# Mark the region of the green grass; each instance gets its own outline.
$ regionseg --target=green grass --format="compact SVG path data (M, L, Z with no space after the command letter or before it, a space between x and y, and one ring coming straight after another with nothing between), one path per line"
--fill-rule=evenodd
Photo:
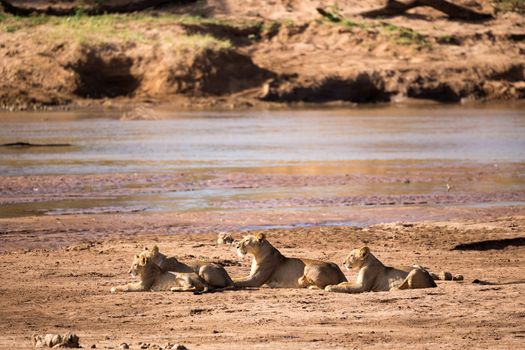
M113 14L108 14L93 16L86 15L83 11L79 10L75 15L67 17L60 17L43 15L22 17L9 15L0 11L0 30L9 33L14 33L20 31L31 31L33 38L41 42L47 40L54 41L70 39L79 43L130 42L149 44L166 43L182 49L193 48L197 50L208 49L222 50L231 47L231 43L226 40L220 40L208 35L185 35L177 33L176 35L169 30L159 31L154 35L148 34L147 27L157 28L162 25L179 24L221 24L221 20L210 19L193 16L177 16L169 14L155 15L143 13L125 15ZM42 25L42 32L37 30Z
M335 4L325 8L323 18L326 22L344 26L348 28L354 28L369 29L378 28L385 34L395 43L399 45L409 45L417 47L417 48L430 47L430 43L426 36L411 29L390 24L385 22L355 21L346 18L341 14L341 10L337 4Z
M363 21L357 22L359 21L352 21L345 18L343 18L341 22L342 24L343 25L350 28L360 28L365 29L370 27L370 24L367 23Z
M226 40L219 40L210 35L206 35L194 34L196 35L180 36L176 37L173 43L176 48L181 49L186 49L188 48L195 49L199 51L208 50L210 49L218 51L228 49L232 46L230 42Z
M493 3L496 8L499 12L516 12L521 14L525 14L525 0L493 0Z
M325 14L323 17L324 20L328 22L337 24L342 25L346 27L353 28L367 28L370 26L366 22L360 21L353 21L346 18L341 14L342 10L337 3L328 6L324 8Z
M403 45L410 45L415 46L420 48L425 47L429 47L430 43L426 36L413 30L409 28L403 27L398 26L384 22L380 22L379 26L396 44Z

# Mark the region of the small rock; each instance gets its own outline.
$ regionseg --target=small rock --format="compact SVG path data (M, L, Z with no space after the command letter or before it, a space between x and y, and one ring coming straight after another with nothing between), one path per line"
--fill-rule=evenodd
M93 343L90 347L90 348L95 349L96 347L95 343L94 345Z
M119 349L129 349L129 345L126 343L122 343L119 345Z
M177 350L188 350L188 349L185 345L181 344L177 344L173 345L172 349Z

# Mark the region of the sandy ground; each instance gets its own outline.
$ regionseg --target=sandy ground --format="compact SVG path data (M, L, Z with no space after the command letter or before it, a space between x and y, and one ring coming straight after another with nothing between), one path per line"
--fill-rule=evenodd
M132 348L163 348L171 344L183 344L190 349L273 348L305 349L348 348L483 348L498 349L520 348L525 336L525 247L489 244L489 250L453 250L456 244L523 237L525 229L525 208L519 206L479 209L422 208L446 219L412 223L380 224L362 228L350 227L311 227L265 230L269 240L286 255L322 259L340 263L352 248L367 245L385 262L393 265L420 264L434 271L446 270L465 275L465 282L439 282L436 289L374 293L351 295L309 290L261 288L196 296L190 293L151 292L120 294L110 294L110 287L130 280L127 270L133 256L145 246L159 245L161 250L182 260L204 259L222 262L233 277L249 273L250 260L236 257L233 247L216 244L217 232L212 229L202 233L192 233L188 218L175 213L157 214L110 214L31 217L0 220L1 236L5 251L0 256L0 272L5 282L0 289L0 348L29 348L32 333L72 331L79 334L82 347L116 348L125 341ZM194 214L193 219L208 223L231 220L258 221L258 215ZM414 207L401 209L374 209L362 214L369 217L387 215L402 217L400 210L413 214L423 209ZM29 249L31 240L47 243L50 249ZM475 279L496 283L484 285L471 283ZM347 278L355 278L355 271L346 271ZM239 239L243 233L236 231L233 235Z
M336 185L374 186L394 183L400 188L409 184L440 189L429 192L383 196L371 193L243 201L225 201L215 210L200 212L135 213L84 211L0 219L0 274L5 282L0 287L0 348L31 348L31 334L76 332L83 348L118 348L124 341L132 348L165 348L170 344L183 344L190 349L279 348L298 349L374 348L435 349L463 348L522 349L525 336L525 206L488 206L493 202L523 202L523 164L458 168L442 167L429 173L418 169L385 177L375 174L324 175L206 174L205 178L158 174L132 175L0 176L0 206L72 199L88 199L220 188L300 188ZM172 23L127 20L113 28L106 25L91 37L91 19L80 19L77 26L10 19L2 23L0 54L0 109L25 109L69 105L114 105L172 103L185 107L218 106L231 108L301 102L401 102L412 99L458 102L524 99L524 15L499 12L494 20L482 23L464 23L450 20L433 10L419 9L408 16L375 20L364 19L355 13L376 7L381 1L341 0L342 13L351 23L343 26L323 21L314 9L334 2L276 1L267 2L218 0L198 2L179 11L212 19L193 22L189 18ZM445 270L465 275L465 282L439 282L435 289L349 295L313 290L263 288L203 295L162 292L111 294L110 287L130 281L127 271L133 256L145 246L158 244L163 252L187 261L201 259L222 262L234 278L249 273L250 260L237 258L232 247L215 245L218 231L228 231L240 238L243 227L282 227L264 230L270 241L285 254L341 262L352 248L368 245L379 258L391 265L421 264L433 271ZM205 51L177 39L199 34L213 44ZM139 106L122 119L155 119L156 115ZM474 250L454 250L455 245L496 239ZM491 12L488 1L470 1L476 9ZM330 222L360 222L363 227L321 225ZM501 184L515 184L516 191L492 190ZM522 238L509 246L503 239ZM355 271L346 271L348 279L355 279ZM479 208L467 206L471 202L484 204ZM142 38L132 42L125 34ZM447 193L445 185L451 183L454 189ZM403 223L370 224L403 220ZM471 283L476 279L490 283Z

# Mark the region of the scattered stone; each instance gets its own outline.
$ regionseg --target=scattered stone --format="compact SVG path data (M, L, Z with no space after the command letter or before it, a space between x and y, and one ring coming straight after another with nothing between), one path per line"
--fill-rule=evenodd
M119 349L129 349L129 345L126 343L122 343L119 345Z
M220 245L225 244L231 245L235 241L233 237L230 233L226 232L220 232L218 236L217 243L218 244Z
M171 349L178 350L188 350L188 349L185 345L181 344L177 344L173 345Z
M93 343L90 348L95 349L96 347L95 343L94 345Z
M50 333L43 335L32 335L32 342L34 347L47 347L51 348L55 347L56 348L60 347L67 348L79 348L79 338L76 334L72 333L67 333L63 335Z

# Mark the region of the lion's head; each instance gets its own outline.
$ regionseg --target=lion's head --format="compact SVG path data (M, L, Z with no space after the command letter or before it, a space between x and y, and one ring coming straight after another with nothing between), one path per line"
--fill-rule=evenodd
M343 264L347 270L349 270L353 268L359 268L363 265L364 261L369 254L370 254L370 249L366 246L361 248L355 249L352 250L343 263Z
M135 256L128 272L130 273L133 278L143 275L144 273L147 269L153 262L151 257L152 251L146 250L144 250L139 254Z
M264 247L268 245L265 235L262 233L256 233L258 234L245 236L237 243L236 247L237 253L239 257L243 257L247 254L257 255Z

